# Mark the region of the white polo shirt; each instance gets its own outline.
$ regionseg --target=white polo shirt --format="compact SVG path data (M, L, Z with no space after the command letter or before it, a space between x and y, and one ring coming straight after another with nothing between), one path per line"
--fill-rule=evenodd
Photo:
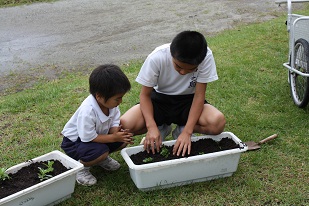
M96 138L98 134L108 134L110 128L119 126L120 122L120 111L118 106L109 110L109 116L105 115L100 108L95 98L90 94L83 102L64 127L63 131L61 132L63 136L67 137L69 139L74 142L75 142L79 136L82 142L89 142Z
M184 75L180 75L174 68L171 54L170 49L170 44L164 44L164 45L157 47L153 52L149 54L144 63L136 79L136 81L142 85L149 87L153 87L157 92L169 95L178 95L191 94L195 93L196 82L204 83L208 83L214 81L218 79L214 58L211 50L207 47L207 54L205 58L199 65L195 72Z

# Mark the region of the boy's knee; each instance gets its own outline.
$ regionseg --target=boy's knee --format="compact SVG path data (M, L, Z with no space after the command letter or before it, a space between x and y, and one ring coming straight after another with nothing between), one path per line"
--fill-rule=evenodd
M226 120L224 114L220 112L218 115L217 119L218 123L224 126L225 126L226 122Z
M225 127L226 122L225 115L224 117L223 113L220 112L215 115L217 116L212 117L212 119L211 126L210 124L208 129L211 130L207 132L213 135L217 135L223 132Z
M128 120L127 122L126 118L122 117L120 117L120 126L121 124L123 128L129 127L128 126Z
M219 134L223 132L225 127L226 121L224 114L220 112L218 115L217 120L217 129L216 133Z

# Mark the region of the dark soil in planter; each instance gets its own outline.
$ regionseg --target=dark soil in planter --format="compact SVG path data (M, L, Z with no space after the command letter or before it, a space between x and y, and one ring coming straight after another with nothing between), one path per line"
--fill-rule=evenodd
M32 186L41 182L38 176L39 170L38 166L39 167L46 170L47 166L43 164L47 164L47 161L41 161L43 162L38 162L32 163L26 167L24 167L19 170L15 173L13 174L9 174L10 178L4 181L0 181L0 199L1 199L15 193ZM48 173L48 174L53 176L53 177L62 173L69 170L60 161L56 160L52 160L50 161L54 161L53 168L54 168L53 172Z
M241 147L237 144L231 139L227 137L226 138L222 138L218 143L214 140L209 138L199 140L191 143L191 154L184 157L199 155L227 150L232 149L239 148ZM156 152L155 154L152 154L152 152L148 153L145 150L135 154L132 154L130 157L134 164L136 165L140 165L144 164L157 162L174 159L183 158L182 156L177 156L172 154L173 146L167 146L163 145L160 150L160 152ZM169 152L168 156L166 157L161 154L163 148L166 148ZM152 161L148 162L143 162L147 158L152 158Z

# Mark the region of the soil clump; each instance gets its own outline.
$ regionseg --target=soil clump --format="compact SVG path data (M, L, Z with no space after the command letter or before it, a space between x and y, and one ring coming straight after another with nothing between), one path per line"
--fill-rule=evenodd
M47 168L45 164L47 164L47 161L43 161L41 162L36 162L22 168L15 173L13 174L9 174L10 178L4 181L0 181L0 199L1 199L8 196L25 189L30 187L41 182L38 176L39 171L39 167L43 169ZM53 177L58 175L71 169L66 168L60 161L56 160L51 160L55 162L54 163L53 166L54 170L48 174L53 176L51 177Z
M240 148L239 144L237 144L231 139L227 137L226 138L222 138L219 142L216 142L215 140L207 138L205 139L201 139L195 142L191 142L191 151L190 155L186 154L184 157L186 158L192 156L200 155L205 154L217 152L231 149ZM181 156L173 155L173 146L169 146L163 145L160 150L161 151L154 153L156 154L149 153L145 150L135 154L132 154L130 157L134 164L139 165L163 161L176 159L183 158L183 156Z

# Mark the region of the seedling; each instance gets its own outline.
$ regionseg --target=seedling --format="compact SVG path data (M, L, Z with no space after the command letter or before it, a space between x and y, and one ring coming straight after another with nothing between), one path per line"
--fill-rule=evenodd
M44 162L44 165L48 168L44 169L43 169L39 167L38 166L39 170L38 176L40 180L41 181L42 181L52 178L53 176L47 173L53 172L54 168L52 167L54 163L54 161L48 161L48 162L46 165Z
M145 163L149 163L153 161L153 158L151 157L147 157L149 158L146 158L142 161Z
M0 180L3 181L7 179L10 179L9 175L5 172L7 170L4 168L0 168Z
M161 150L160 154L166 158L168 157L170 153L168 149L167 148L163 146Z

